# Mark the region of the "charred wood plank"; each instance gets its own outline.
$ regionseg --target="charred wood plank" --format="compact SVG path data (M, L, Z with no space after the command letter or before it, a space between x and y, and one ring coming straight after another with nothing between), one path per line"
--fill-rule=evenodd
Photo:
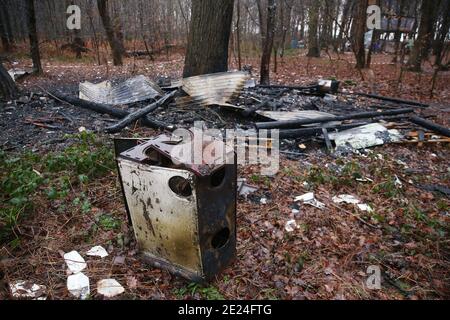
M430 121L424 119L416 116L414 116L410 118L411 122L424 128L428 129L432 131L440 134L447 137L450 137L450 129L439 125Z
M163 106L170 102L176 95L179 91L173 91L166 95L156 102L148 106L128 115L116 124L107 128L106 127L106 132L111 133L115 133L119 132L132 123L146 116L150 113Z
M59 92L48 93L56 99L73 106L96 112L102 114L106 114L118 119L122 119L126 117L130 114L128 111L117 108L107 105L99 104L87 101L74 97L63 94ZM175 128L155 119L152 119L147 116L147 117L142 118L141 123L145 126L156 129L172 130Z
M120 109L107 105L95 103L77 98L72 96L66 95L59 92L52 92L53 96L71 105L96 112L102 114L107 114L116 118L123 119L130 114L125 110Z
M323 127L316 127L312 128L297 129L285 130L281 130L279 133L279 139L291 139L304 138L316 136L323 133ZM353 129L365 125L369 123L358 123L356 124L344 125L332 127L326 127L327 132L336 130L337 131L341 131Z
M415 106L423 108L428 108L429 104L422 103L417 101L407 100L391 97L389 97L377 95L365 93L354 93L357 95L366 97L383 101L393 102L393 103L410 105L411 106Z
M344 116L334 116L324 117L313 119L307 119L287 121L276 121L272 122L256 123L255 125L257 129L297 129L302 127L306 125L326 123L327 122L342 121L362 119L366 119L406 114L415 112L410 108L406 108L402 109L393 110L382 112L371 112L357 113Z
M302 86L298 86L280 85L260 85L257 87L267 89L285 89L292 90L305 91L312 90L314 91L319 89L321 87L318 85Z

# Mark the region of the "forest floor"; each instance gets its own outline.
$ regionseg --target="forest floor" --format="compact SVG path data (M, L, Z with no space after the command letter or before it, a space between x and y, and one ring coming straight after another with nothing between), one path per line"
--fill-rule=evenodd
M75 250L84 256L88 264L85 274L91 279L91 299L103 299L96 291L96 281L113 277L125 287L125 293L116 299L437 299L450 298L450 198L444 192L430 191L429 185L450 186L450 149L448 144L404 144L376 147L364 153L340 157L314 145L307 145L307 150L297 149L301 157L281 157L281 171L274 177L261 177L259 167L239 167L239 177L260 188L255 194L238 198L238 259L209 285L196 285L144 264L138 254L132 230L129 226L115 167L111 135L78 132L82 126L90 132L98 131L114 121L107 117L64 105L45 96L45 91L56 89L76 95L79 82L126 78L140 73L155 79L160 76L180 77L183 64L182 55L174 55L167 59L160 57L155 61L129 59L124 67L96 66L88 61L62 60L44 60L45 76L25 78L20 84L24 91L42 94L15 104L0 105L0 161L3 209L0 229L13 224L13 235L0 234L4 243L0 245L0 298L12 298L7 286L20 280L46 286L45 295L50 299L73 299L66 288L67 272L62 254ZM372 71L361 74L354 69L351 54L310 60L301 52L289 52L272 77L274 82L289 84L308 84L320 78L337 78L346 90L370 92L431 103L431 107L423 112L442 125L450 126L450 73L440 73L435 86L434 97L430 98L433 70L427 65L423 74L405 72L399 84L399 66L391 64L391 55L374 55ZM373 212L363 212L353 205L335 204L331 198L343 194L353 195L373 208ZM381 267L383 279L381 290L370 290L366 284L369 266ZM295 204L293 199L308 192L314 192L317 199L325 204L325 209ZM110 255L103 259L87 257L85 252L97 245L105 246ZM156 133L151 129L134 128L121 133L126 137L148 137ZM292 232L285 231L286 222L296 220L298 228ZM254 66L257 77L257 58L244 61ZM29 60L19 60L18 68L27 65ZM14 199L14 207L4 205Z

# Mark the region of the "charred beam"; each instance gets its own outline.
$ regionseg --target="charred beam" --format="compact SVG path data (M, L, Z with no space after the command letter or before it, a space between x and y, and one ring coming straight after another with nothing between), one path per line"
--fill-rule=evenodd
M119 132L132 123L146 116L150 113L163 106L170 102L174 98L178 91L174 91L166 95L156 102L148 106L126 116L126 117L116 124L107 128L105 132L111 133L115 133Z
M399 104L403 104L420 107L421 108L428 108L429 104L422 103L417 101L407 100L396 98L377 95L364 93L356 93L356 95L362 96L379 100L391 102Z
M124 110L112 107L112 106L94 103L70 96L58 92L54 92L50 94L50 95L57 99L70 105L82 108L88 110L96 112L102 114L106 114L118 119L122 119L130 115L130 113ZM147 116L141 119L142 124L148 127L156 129L172 130L175 128L155 119L152 119Z
M287 121L281 121L258 123L255 124L257 129L297 129L307 125L338 121L342 121L362 119L368 119L380 117L401 115L404 114L412 113L415 111L410 108L401 109L393 110L382 112L371 112L357 113L344 116L324 117L313 119L307 119Z
M450 137L450 129L439 125L430 121L424 119L419 117L414 116L409 119L413 123L421 126L432 131L440 134L447 137Z
M315 127L313 128L296 129L288 130L281 130L279 134L279 139L291 139L304 138L316 136L323 133L324 127ZM369 123L358 123L356 124L344 125L340 126L328 127L326 128L327 132L340 131L348 130L362 126Z

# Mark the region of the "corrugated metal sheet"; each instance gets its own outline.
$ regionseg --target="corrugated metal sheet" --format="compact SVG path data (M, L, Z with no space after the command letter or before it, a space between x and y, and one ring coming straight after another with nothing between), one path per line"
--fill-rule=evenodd
M89 82L81 83L79 87L80 89L80 99L102 104L113 105L124 105L156 98L164 94L158 86L145 76L141 75L127 80L114 86L109 80L98 84L94 84Z
M257 111L258 114L274 121L283 121L300 120L313 119L325 117L334 117L334 115L328 113L316 111L303 111L289 112L267 111ZM325 125L337 125L341 124L341 122L330 122ZM315 126L314 124L309 126Z
M225 72L198 76L182 79L182 89L190 96L178 100L177 104L181 106L186 105L190 103L194 103L206 106L212 105L231 106L230 101L242 91L246 82L250 77L248 73L244 72Z

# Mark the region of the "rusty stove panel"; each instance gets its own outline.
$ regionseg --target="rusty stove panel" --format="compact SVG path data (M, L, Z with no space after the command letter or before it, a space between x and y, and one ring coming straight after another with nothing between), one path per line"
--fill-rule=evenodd
M141 250L152 259L162 259L161 263L167 263L174 264L189 273L193 273L200 277L202 268L201 264L200 249L198 245L198 224L196 212L197 208L195 190L190 197L183 198L174 193L169 186L170 179L174 177L181 177L195 184L194 175L187 171L155 167L137 164L127 160L119 160L119 166L122 173L123 184L137 241Z

